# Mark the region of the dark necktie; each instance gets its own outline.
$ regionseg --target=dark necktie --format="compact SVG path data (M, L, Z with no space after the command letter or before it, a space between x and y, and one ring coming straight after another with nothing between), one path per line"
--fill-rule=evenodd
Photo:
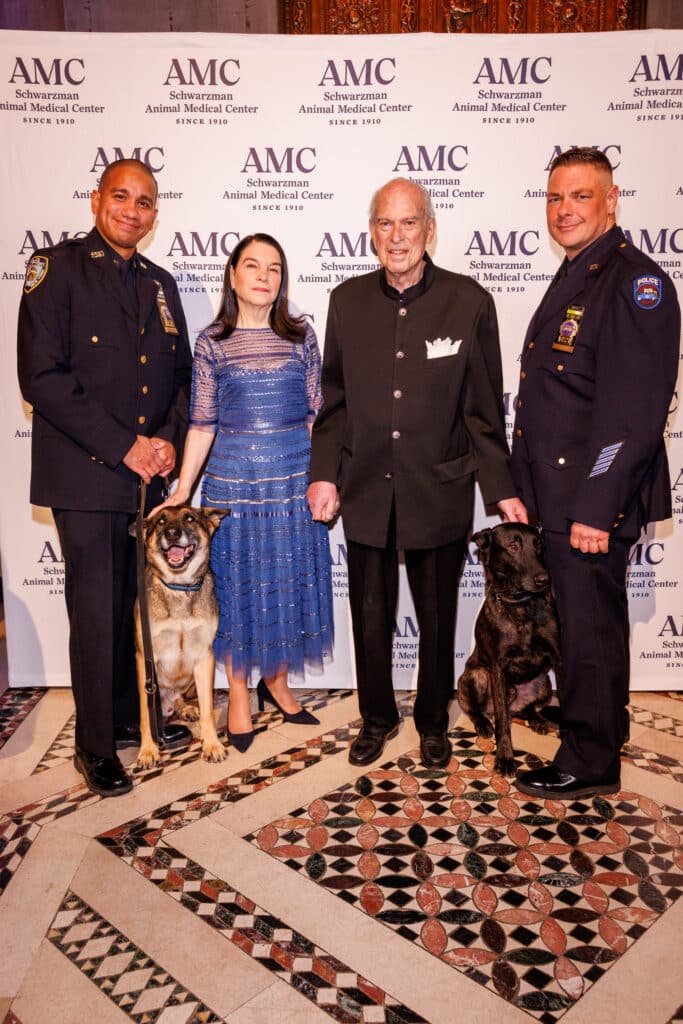
M120 267L120 272L125 291L130 305L137 318L139 306L138 305L136 265L136 258L134 254L128 261L123 261Z

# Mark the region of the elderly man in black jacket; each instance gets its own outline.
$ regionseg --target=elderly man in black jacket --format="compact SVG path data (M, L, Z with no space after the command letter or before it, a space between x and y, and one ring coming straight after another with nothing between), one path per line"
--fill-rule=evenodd
M328 522L340 507L347 541L349 583L359 700L364 727L350 748L350 763L363 766L378 759L388 738L396 733L398 718L391 677L392 640L398 585L398 549L403 551L420 630L418 678L414 717L421 739L421 759L427 767L441 767L449 762L448 704L453 692L456 600L467 535L472 523L475 476L487 503L497 503L506 519L526 521L525 509L517 498L509 470L502 401L502 379L496 314L491 296L472 279L435 267L426 252L436 228L429 192L410 180L394 179L378 190L371 203L370 233L382 269L344 282L332 292L327 323L322 380L324 404L313 428L309 499L313 517Z
M135 545L127 530L136 509L139 479L149 485L147 508L160 501L162 478L171 472L185 436L192 357L178 291L171 275L136 252L136 246L153 227L157 210L157 183L148 168L137 160L120 160L108 166L91 201L96 226L87 236L36 252L28 263L19 316L18 347L19 379L23 395L33 408L31 502L52 508L65 562L65 594L69 618L71 679L76 707L76 765L92 791L110 797L129 791L132 784L114 749L139 742L137 689L135 677L132 616L136 592ZM191 736L184 726L166 725L166 746L185 744Z
M524 343L512 455L513 475L530 513L542 524L547 563L553 583L561 628L563 668L558 684L562 739L552 765L520 774L517 785L524 793L547 799L573 799L592 794L617 792L620 785L620 748L628 733L629 665L629 622L625 579L630 549L644 525L671 516L670 485L663 433L678 370L680 314L674 286L658 265L628 242L614 221L618 192L607 157L590 147L561 153L552 163L547 190L548 232L567 254L530 324Z

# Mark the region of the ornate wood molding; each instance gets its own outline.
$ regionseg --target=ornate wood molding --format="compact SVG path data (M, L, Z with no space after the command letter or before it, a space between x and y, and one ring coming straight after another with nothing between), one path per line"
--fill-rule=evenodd
M647 0L279 0L281 31L290 34L346 34L407 33L420 31L482 33L578 32L637 29L646 27L645 9Z

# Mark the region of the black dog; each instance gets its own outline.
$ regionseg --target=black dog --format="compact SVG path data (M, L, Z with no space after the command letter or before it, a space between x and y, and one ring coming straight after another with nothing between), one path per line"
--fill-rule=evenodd
M491 712L495 727L496 749L495 770L502 775L514 775L514 760L510 726L512 714L523 714L532 729L540 733L547 732L547 724L538 712L550 700L551 692L548 670L552 668L557 675L560 669L559 629L554 599L550 590L550 580L542 559L542 545L538 530L525 524L505 523L473 535L485 574L485 601L475 622L475 647L458 682L458 698L461 708L470 717L478 736L489 737L494 733L490 720Z

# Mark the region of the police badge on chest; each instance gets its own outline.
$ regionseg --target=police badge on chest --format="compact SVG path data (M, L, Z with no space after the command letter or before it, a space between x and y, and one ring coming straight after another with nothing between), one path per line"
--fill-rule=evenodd
M555 350L561 351L569 354L573 353L581 322L584 312L584 307L576 305L572 305L566 308L565 318L561 324L558 333L558 337L551 347Z
M178 335L178 330L168 307L163 288L160 282L154 281L158 289L156 299L162 326L166 334Z

